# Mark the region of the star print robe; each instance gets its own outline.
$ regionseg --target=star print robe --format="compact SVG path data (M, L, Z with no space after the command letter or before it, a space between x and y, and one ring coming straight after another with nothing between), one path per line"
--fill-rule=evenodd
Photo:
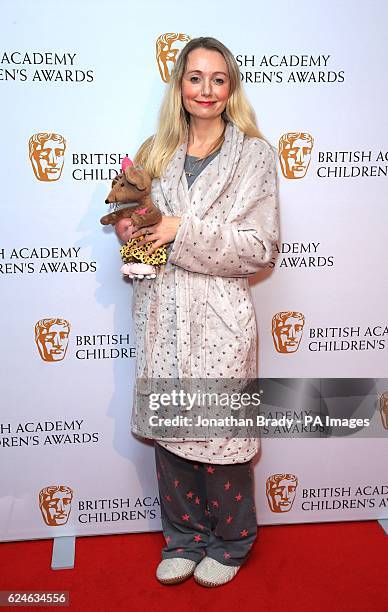
M279 232L276 166L273 150L264 140L244 135L237 126L230 122L226 126L224 143L219 153L198 176L189 190L184 170L187 141L179 146L162 176L152 181L152 199L164 215L182 218L166 264L160 268L156 280L134 280L133 310L137 352L137 376L132 413L132 432L139 436L159 439L149 431L150 412L146 413L136 398L139 382L157 378L194 379L244 379L257 377L257 329L248 278L269 263ZM159 443L172 452L188 459L219 464L242 463L252 458L259 448L259 439L227 436L208 439L163 436Z

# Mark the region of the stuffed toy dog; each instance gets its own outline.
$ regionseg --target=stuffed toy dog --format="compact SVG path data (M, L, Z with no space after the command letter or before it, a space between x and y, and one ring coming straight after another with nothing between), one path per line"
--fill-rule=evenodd
M153 203L150 195L151 191L151 180L148 174L140 167L135 168L130 159L126 157L122 162L122 172L112 181L112 189L104 203L114 205L114 210L103 216L99 221L104 225L115 225L119 219L128 218L132 223L128 229L132 234L143 227L157 223L161 220L162 216L160 212ZM148 255L149 244L137 246L144 236L130 238L120 251L124 264L120 270L129 277L148 278L156 278L156 267L167 262L167 251L164 245L158 248L153 254Z

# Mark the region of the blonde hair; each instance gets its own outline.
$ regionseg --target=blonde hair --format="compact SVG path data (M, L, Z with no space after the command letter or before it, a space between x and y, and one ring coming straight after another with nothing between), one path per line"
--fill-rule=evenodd
M255 113L247 99L241 83L239 69L235 58L226 46L215 38L209 37L199 37L188 42L179 54L159 112L158 126L155 134L149 138L142 144L135 157L135 163L141 166L149 173L152 178L161 176L176 150L188 137L190 116L182 104L181 91L182 78L186 68L188 54L194 49L201 48L220 52L227 64L230 82L230 91L226 107L222 114L225 123L229 121L233 123L246 135L259 138L265 140L257 125ZM210 151L216 150L223 142L224 134L222 134Z

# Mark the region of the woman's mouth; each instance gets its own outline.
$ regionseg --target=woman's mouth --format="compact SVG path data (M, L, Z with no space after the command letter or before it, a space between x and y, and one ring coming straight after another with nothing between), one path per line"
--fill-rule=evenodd
M207 107L212 105L216 102L210 101L195 101L199 104L203 106L206 106Z

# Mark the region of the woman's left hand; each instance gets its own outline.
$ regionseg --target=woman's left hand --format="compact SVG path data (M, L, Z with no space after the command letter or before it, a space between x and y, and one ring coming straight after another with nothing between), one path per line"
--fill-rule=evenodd
M147 249L148 254L152 254L157 248L163 245L174 241L177 233L181 218L179 217L162 216L162 218L160 222L156 224L142 228L132 234L131 238L135 238L140 236L144 236L143 240L139 242L137 246L143 245L149 242L155 242L152 246Z

